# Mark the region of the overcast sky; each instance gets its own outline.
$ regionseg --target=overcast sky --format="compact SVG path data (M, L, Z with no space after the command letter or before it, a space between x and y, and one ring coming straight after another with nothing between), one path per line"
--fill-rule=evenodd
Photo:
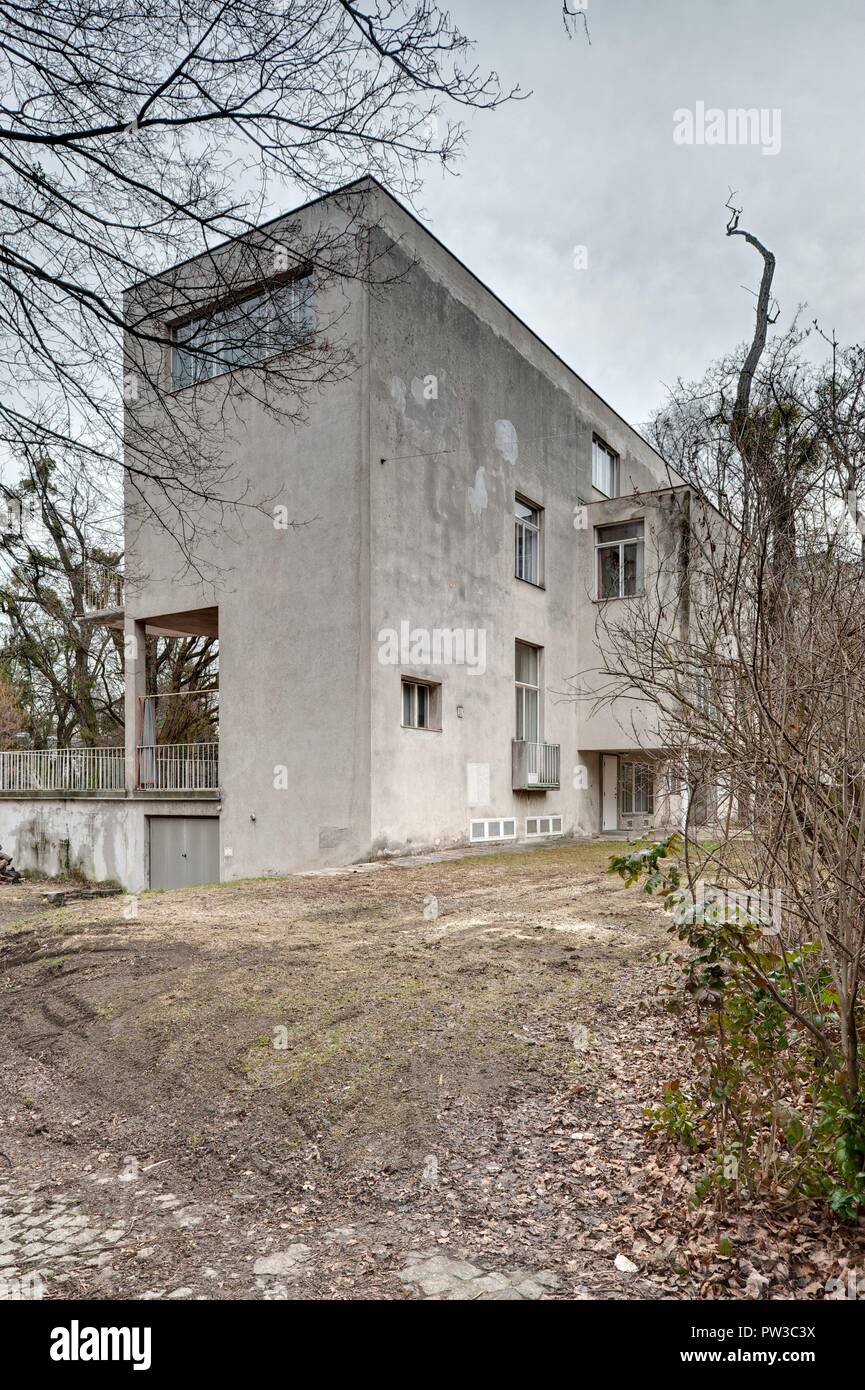
M433 231L630 421L642 424L678 375L699 376L708 362L749 335L760 265L754 250L724 237L725 201L732 185L745 209L742 221L778 255L776 287L785 324L802 302L843 340L862 339L865 278L865 6L858 0L652 0L588 0L591 47L580 34L569 42L561 25L559 0L452 0L451 11L462 30L477 40L477 59L534 94L523 103L475 117L458 179L430 172L421 201ZM707 108L762 108L781 111L781 151L765 156L760 146L675 144L674 111ZM587 269L574 269L574 246L587 247Z

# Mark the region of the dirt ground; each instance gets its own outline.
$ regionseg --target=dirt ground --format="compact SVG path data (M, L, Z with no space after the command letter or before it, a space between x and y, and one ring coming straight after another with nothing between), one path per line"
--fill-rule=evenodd
M667 968L657 957L671 945L661 908L603 873L613 845L597 843L369 866L347 871L45 907L37 883L0 888L0 1286L38 1277L45 1298L606 1298L825 1297L825 1283L861 1258L861 1245L811 1212L796 1210L776 1222L757 1211L723 1219L691 1204L689 1159L658 1144L643 1114L681 1062L676 1037L656 992Z

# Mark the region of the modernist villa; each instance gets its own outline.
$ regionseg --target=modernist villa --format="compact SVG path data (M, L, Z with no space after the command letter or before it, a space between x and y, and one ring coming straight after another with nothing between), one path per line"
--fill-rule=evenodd
M180 567L173 541L128 488L124 575L94 575L86 593L90 618L126 631L126 746L118 749L58 749L0 754L0 839L21 867L120 881L129 891L345 865L384 855L479 844L641 831L677 814L662 773L663 747L625 705L574 699L575 686L597 666L596 619L602 605L638 602L681 509L672 504L682 488L650 445L383 188L364 180L365 216L396 274L384 285L317 283L296 266L237 288L234 303L200 289L238 250L232 244L131 290L128 311L149 314L155 327L145 379L165 389L127 406L143 415L192 398L204 449L231 391L235 428L226 446L232 467L268 504L211 529L201 540L213 572ZM306 332L328 310L317 294L340 303L339 324L356 366L308 397L304 419L284 419L238 387L274 344L230 353L235 310L291 298ZM199 743L159 744L142 652L146 635L219 636L218 731ZM345 198L336 193L285 216L292 230L344 217ZM197 358L196 346L219 341L221 360Z

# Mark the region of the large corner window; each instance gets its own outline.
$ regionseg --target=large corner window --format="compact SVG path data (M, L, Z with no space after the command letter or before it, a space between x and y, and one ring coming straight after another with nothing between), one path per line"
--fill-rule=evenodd
M515 577L539 586L542 582L542 554L541 550L542 530L542 509L518 496L515 500Z
M241 367L249 366L288 351L311 327L311 281L308 275L268 289L195 318L174 328L171 335L171 386L178 389Z
M644 592L644 522L640 520L621 524L597 527L595 532L597 564L597 595L599 599L606 599L630 597Z
M654 815L654 770L651 764L644 761L628 761L623 759L620 763L620 778L619 782L620 800L620 810L622 815Z
M617 454L613 451L598 437L594 437L592 447L592 482L594 487L609 497L615 497L619 495L619 459Z
M539 685L540 649L518 640L515 645L515 669L516 715L515 736L518 741L538 742L540 737L540 689Z

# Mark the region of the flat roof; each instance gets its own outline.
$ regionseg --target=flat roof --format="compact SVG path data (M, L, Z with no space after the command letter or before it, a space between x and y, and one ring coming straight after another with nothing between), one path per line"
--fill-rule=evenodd
M189 265L205 256L212 255L257 230L262 230L330 199L366 186L372 186L387 197L398 210L438 246L523 328L577 381L588 390L668 468L672 468L650 441L587 381L524 320L475 272L468 266L407 207L373 175L367 174L272 217L236 237L230 237L211 248L177 262L162 272L133 282L128 286L129 290L158 281L184 265Z

